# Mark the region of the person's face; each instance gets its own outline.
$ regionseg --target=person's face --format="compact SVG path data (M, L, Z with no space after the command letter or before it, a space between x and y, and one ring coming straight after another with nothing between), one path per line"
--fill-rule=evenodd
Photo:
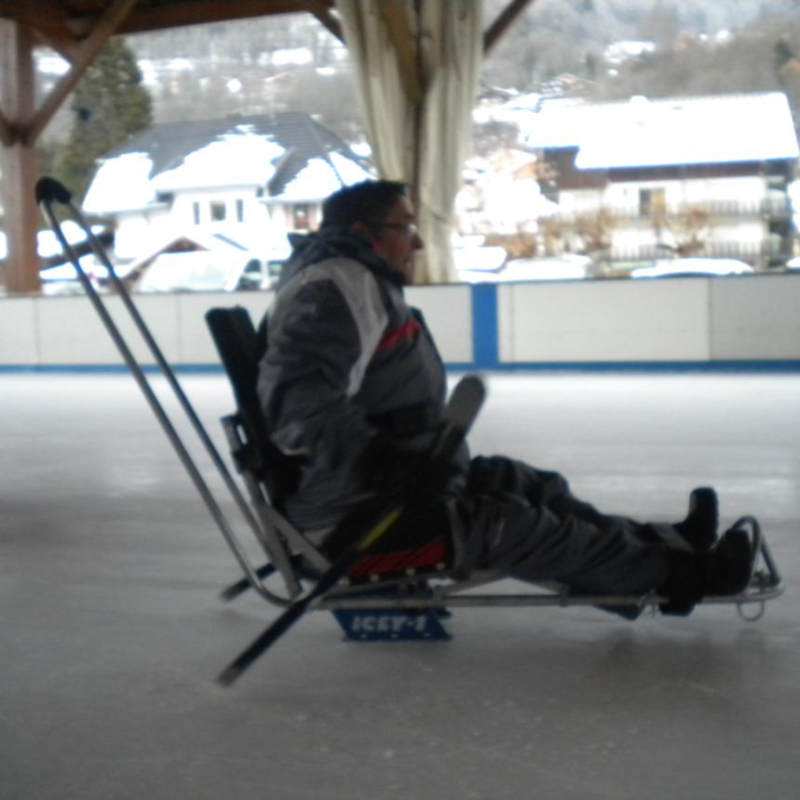
M391 268L400 273L408 284L413 283L414 273L414 253L424 246L416 228L414 210L408 197L401 197L382 221L368 226L374 252L385 260Z

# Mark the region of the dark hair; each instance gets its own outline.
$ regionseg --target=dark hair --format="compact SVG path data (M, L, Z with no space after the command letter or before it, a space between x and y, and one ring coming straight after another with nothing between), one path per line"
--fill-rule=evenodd
M322 205L323 216L321 227L325 228L336 227L348 227L356 222L374 224L382 222L390 212L400 198L407 195L407 184L401 182L385 180L368 180L343 188L330 195Z

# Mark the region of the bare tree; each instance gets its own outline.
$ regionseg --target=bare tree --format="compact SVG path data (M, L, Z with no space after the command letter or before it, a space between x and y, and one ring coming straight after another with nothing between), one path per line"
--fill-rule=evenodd
M615 226L615 218L613 212L606 208L602 207L595 212L578 215L575 220L575 232L580 242L580 248L583 253L591 256L596 260L603 260L610 250L612 239L612 233Z
M654 229L661 245L667 247L678 257L686 257L698 255L705 250L712 227L712 221L710 212L702 206L694 204L688 204L680 207L677 212L671 213L664 207L655 207L651 218ZM662 241L664 233L668 233L671 239L670 243Z

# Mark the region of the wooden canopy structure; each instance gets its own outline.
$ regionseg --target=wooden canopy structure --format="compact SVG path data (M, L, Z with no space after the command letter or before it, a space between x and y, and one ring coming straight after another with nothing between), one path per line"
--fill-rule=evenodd
M141 33L178 27L255 17L295 13L312 13L335 37L344 40L335 0L35 0L0 0L0 55L2 70L2 92L0 96L0 131L4 224L9 243L6 265L6 288L9 293L39 292L39 262L35 240L40 220L33 189L39 176L35 151L37 140L112 35ZM418 102L423 83L408 15L408 0L371 0L377 3L398 56L407 97ZM58 83L38 102L33 54L37 46L51 47L71 64ZM484 52L490 51L516 18L534 0L511 0L484 33ZM413 0L417 4L452 0Z

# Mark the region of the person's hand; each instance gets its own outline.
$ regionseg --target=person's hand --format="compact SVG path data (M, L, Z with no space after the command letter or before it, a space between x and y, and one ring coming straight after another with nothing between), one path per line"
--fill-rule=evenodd
M400 449L389 437L378 433L373 439L361 459L358 467L361 478L368 488L379 490L403 487L431 463L429 454Z

